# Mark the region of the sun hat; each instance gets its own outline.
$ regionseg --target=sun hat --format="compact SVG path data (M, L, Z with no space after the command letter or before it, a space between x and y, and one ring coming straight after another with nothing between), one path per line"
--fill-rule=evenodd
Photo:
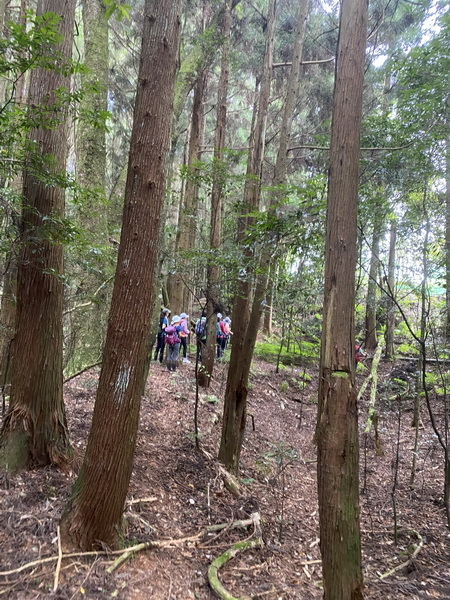
M181 321L181 317L178 315L174 315L171 320L171 324L179 323Z
M180 314L180 318L183 319L185 319L189 317L189 315L183 312L183 313Z
M217 318L220 319L222 318L222 314L221 313L217 313Z
M227 316L226 318L225 316L224 322L227 323L231 323L231 319Z

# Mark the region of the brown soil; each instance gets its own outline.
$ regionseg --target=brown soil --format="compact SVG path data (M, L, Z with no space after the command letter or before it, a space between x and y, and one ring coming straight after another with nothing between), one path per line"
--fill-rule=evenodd
M247 497L239 500L225 490L215 461L195 449L193 441L195 389L193 364L181 365L176 374L171 374L158 364L152 366L142 410L135 462L126 511L127 526L126 544L194 537L173 547L149 549L136 554L113 573L105 571L116 556L76 557L63 559L56 592L53 592L56 562L41 562L18 573L20 565L57 555L57 522L75 477L50 468L1 478L0 544L1 552L0 596L22 600L52 597L57 599L204 600L215 598L207 582L207 570L212 560L236 542L251 537L252 528L200 534L209 525L244 519L257 507L261 515L265 548L243 551L219 571L222 582L235 597L267 600L314 599L322 597L316 489L316 453L312 441L315 425L317 389L317 366L290 367L275 375L273 365L257 361L252 368L249 417L240 473ZM409 483L414 439L410 401L387 400L389 394L379 391L379 429L385 456L377 456L373 433L361 435L361 525L363 533L363 562L367 599L450 598L449 538L442 499L443 456L424 409L416 474L412 490ZM88 433L98 374L90 371L66 384L67 410L72 441L82 456ZM220 439L222 402L227 364L223 362L216 370L214 384L208 393L200 391L200 445L215 457ZM398 477L395 495L399 534L395 544L392 495L395 467L398 461ZM361 433L367 419L367 398L360 403ZM384 383L393 366L384 364L381 379ZM420 538L423 544L415 559L409 560ZM407 565L382 579L390 570L403 563Z

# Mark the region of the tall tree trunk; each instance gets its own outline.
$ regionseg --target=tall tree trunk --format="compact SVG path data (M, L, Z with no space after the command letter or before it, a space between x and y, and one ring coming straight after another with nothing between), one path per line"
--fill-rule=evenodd
M63 337L62 320L63 298L63 245L58 241L61 220L64 215L64 189L53 182L53 178L65 173L68 148L67 118L63 107L53 108L58 101L54 90L71 87L67 71L61 65L52 71L37 69L31 73L29 99L32 106L48 111L48 117L58 120L58 124L49 129L42 126L32 132L31 138L36 155L30 156L24 172L21 235L21 249L18 268L16 335L13 344L10 407L2 428L1 442L10 468L17 469L29 464L42 466L50 464L63 465L71 458L72 453L69 442L63 400ZM74 24L74 2L70 0L40 0L37 13L53 12L61 16L59 30L63 38L58 50L69 60L71 55ZM42 173L36 173L33 169L37 156L41 157L50 176L48 181L42 181Z
M288 153L288 149L292 126L295 104L298 98L299 82L307 17L309 8L309 0L302 0L300 4L297 22L291 67L287 84L281 128L279 136L279 144L274 172L273 181L273 186L283 186L286 182ZM267 302L268 306L265 312L264 331L270 335L272 328L271 318L272 316L272 300L274 285L274 276L276 271L273 267L271 273L269 270L269 276L267 286L270 291L270 297ZM272 209L283 196L283 192L279 188L272 196L271 201ZM267 251L271 253L271 258L276 260L277 248L267 248Z
M378 290L377 281L380 263L379 256L379 249L384 219L382 200L386 198L386 193L387 187L383 176L380 176L376 193L374 212L374 220L368 283L366 302L365 331L365 346L367 350L374 351L378 344L377 331L378 324L377 319ZM391 87L391 74L388 72L385 78L384 85L384 90L381 104L382 114L386 119L388 116L388 98ZM390 43L388 48L391 50Z
M395 302L393 296L395 292L395 272L396 250L396 244L397 222L395 217L391 220L390 229L388 267L387 290L388 294L387 303L387 315L385 335L385 358L389 360L393 360L395 356L394 336L395 328Z
M377 207L374 222L371 250L369 273L366 302L365 331L365 348L370 351L376 350L377 342L377 300L378 296L377 291L377 280L379 268L379 249L381 234L381 220L379 216L381 208Z
M224 5L220 5L217 11L211 15L206 25L203 33L197 37L193 44L191 51L182 59L177 75L176 87L174 105L174 120L177 124L183 110L185 100L197 81L200 73L204 72L211 64L215 57L219 45L223 40L223 27L225 11ZM231 10L240 3L241 0L231 0Z
M0 39L4 39L5 14L6 10L7 0L0 0ZM5 95L6 85L7 79L4 77L0 77L0 106L4 106L3 105L5 101Z
M342 0L335 81L331 135L326 244L325 251L325 279L322 340L319 382L319 399L316 437L318 445L318 492L324 600L359 600L363 598L359 517L359 469L358 420L355 381L354 350L354 310L357 225L356 221L359 172L360 127L361 121L365 47L367 30L367 0Z
M420 333L419 344L419 354L417 384L417 390L414 398L413 409L413 416L411 425L414 429L414 442L412 450L412 461L409 485L412 490L414 484L416 472L420 435L420 421L421 401L424 391L422 384L423 380L422 374L426 371L426 354L427 324L428 316L430 312L429 297L427 290L429 277L429 239L431 230L427 204L428 200L428 185L423 190L422 204L423 214L425 223L423 223L424 231L425 232L422 250L422 272L423 270L421 289Z
M263 329L264 333L268 336L272 336L273 330L273 304L275 300L275 286L276 272L274 272L274 266L272 263L269 267L269 273L266 298L267 298L267 304L264 311L263 318Z
M83 0L82 5L83 26L84 30L85 64L88 70L82 74L81 82L84 89L84 94L80 104L81 117L78 122L77 135L77 178L80 184L100 194L100 200L105 194L106 151L105 129L101 127L94 127L88 115L95 116L99 115L107 110L108 72L109 53L108 48L108 25L106 17L106 11L103 0ZM104 241L107 234L106 227L106 212L102 207L97 196L93 196L86 199L80 210L90 231L97 230L101 240Z
M246 278L238 281L237 292L234 302L232 319L234 334L225 394L223 422L219 458L226 468L235 474L238 473L240 456L245 429L248 386L248 378L253 350L255 342L250 338L247 342L247 332L250 315L249 311L252 279L252 270L251 263L254 257L245 241L246 232L253 222L251 217L241 216L238 229L239 243L243 252L247 273ZM266 45L257 116L252 137L251 152L247 170L247 177L244 191L243 216L259 208L261 177L265 140L265 129L270 91L273 57L273 43L276 0L269 0L266 34Z
M446 179L445 212L446 216L445 225L445 254L446 276L446 310L445 331L447 340L450 340L450 137L448 137L446 141Z
M168 151L173 108L173 99L181 22L181 0L146 0L141 55L127 178L121 239L102 367L90 434L83 464L62 519L61 529L64 542L86 550L103 544L116 545L121 529L121 519L130 478L135 447L141 398L144 389L158 259L159 237L166 171L165 159Z
M3 392L6 385L10 382L11 366L11 346L14 336L15 330L16 308L17 263L15 253L9 252L3 282L3 287L1 300L0 317L0 386Z
M108 25L106 17L106 10L103 0L82 0L82 11L84 35L85 63L87 70L81 73L81 82L84 92L80 105L80 117L77 122L76 145L77 181L85 189L82 202L77 205L79 222L84 231L86 245L79 264L86 265L77 278L80 282L77 292L78 304L82 306L71 313L70 326L73 338L74 354L66 358L74 371L101 358L106 329L107 313L110 298L111 286L104 283L113 273L113 261L111 255L111 247L108 241L108 225L105 188L106 168L106 128L101 126L94 126L93 118L101 119L107 110L108 78Z
M187 178L185 184L182 207L180 212L179 221L180 234L177 241L176 253L176 268L182 275L176 286L171 286L170 301L172 314L178 314L182 311L189 312L189 307L192 303L192 290L194 275L192 265L192 257L190 253L195 246L198 206L199 183L195 176L198 175L198 168L195 166L200 157L200 147L203 136L203 127L204 121L203 110L204 94L206 83L206 73L201 73L195 87L186 166L187 166ZM177 278L177 272L170 278Z
M198 375L199 386L209 387L212 378L215 355L216 341L216 315L219 311L220 277L220 268L215 257L220 248L222 235L222 224L223 190L225 183L223 173L223 164L227 117L227 103L229 72L231 13L230 0L224 0L224 23L223 27L224 41L221 63L221 70L218 88L215 137L214 144L214 170L211 197L210 235L210 259L207 264L207 336L205 350L202 355L202 366Z
M4 386L10 383L11 367L11 345L15 333L16 311L17 281L17 257L18 249L13 246L7 254L3 271L4 275L0 311L0 385L4 391ZM14 87L14 101L17 106L21 107L25 104L28 87L29 73L27 72L19 76ZM22 172L18 172L14 176L11 183L11 187L19 196L22 192L23 184ZM22 26L26 26L26 2L22 0L21 3L18 21ZM20 215L13 210L11 217L13 227L19 229ZM4 90L0 94L0 98L4 98Z

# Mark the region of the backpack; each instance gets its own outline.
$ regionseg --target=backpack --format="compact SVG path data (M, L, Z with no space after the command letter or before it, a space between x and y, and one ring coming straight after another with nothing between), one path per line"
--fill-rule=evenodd
M218 339L222 339L226 337L226 335L223 330L223 321L219 321L217 324L216 329L216 334Z
M201 321L203 320L199 319L195 326L195 335L199 338L203 338L206 334L206 321Z
M165 344L171 345L172 346L181 341L177 334L177 330L175 326L171 325L170 325L165 328Z

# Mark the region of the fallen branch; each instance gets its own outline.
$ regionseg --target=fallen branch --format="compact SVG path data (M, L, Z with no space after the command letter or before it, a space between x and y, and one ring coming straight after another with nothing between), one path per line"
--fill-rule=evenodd
M127 507L135 504L144 503L148 503L157 501L159 499L156 497L147 497L143 498L140 498L128 500L126 503Z
M54 594L57 591L59 582L59 577L61 569L62 557L62 549L61 545L60 528L58 524L57 531L58 552L58 556L57 563L55 573L53 590Z
M154 541L138 544L123 551L121 555L116 559L112 565L106 569L106 573L111 573L132 556L137 553L150 548L160 548L175 547L186 542L197 541L204 533L200 532L194 536L182 538L159 541Z
M76 552L64 554L61 555L61 560L68 558L78 557L122 555L127 553L132 554L148 548L165 548L178 545L188 541L195 541L203 535L203 531L194 536L183 538L154 541L143 543L130 547L125 550L119 549L121 550ZM11 575L20 573L30 568L59 560L60 556L59 554L48 557L27 563L15 569L0 572L0 577L7 577Z
M65 384L82 374L89 370L102 364L101 360L95 363L91 364L67 378L63 380L63 384Z
M208 545L199 546L205 548L212 548L211 544L223 534L233 529L240 528L245 528L253 524L253 520L251 518L246 520L232 521L215 525L207 526L207 533L219 532L212 537L208 539Z
M232 529L239 528L243 528L249 526L253 524L253 520L250 518L248 519L235 521L231 523L224 523L212 525L207 527L207 531L210 532L219 531L227 528Z

